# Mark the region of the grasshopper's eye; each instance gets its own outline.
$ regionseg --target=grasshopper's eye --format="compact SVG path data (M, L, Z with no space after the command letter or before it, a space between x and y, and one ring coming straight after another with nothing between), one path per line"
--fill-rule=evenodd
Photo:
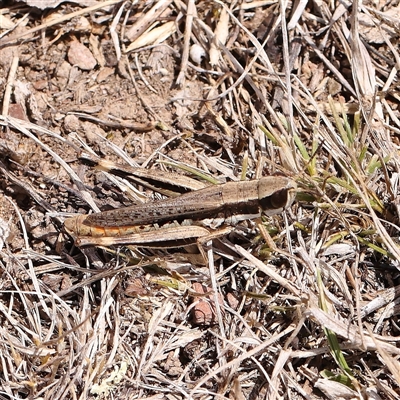
M278 209L284 208L287 204L288 200L288 189L284 189L277 191L270 196L270 202L271 208Z
M291 206L296 197L297 187L296 183L292 180L286 177L268 176L260 179L258 187L259 207L263 214L271 216L280 213Z
M279 210L285 207L287 203L287 194L288 190L286 189L281 189L283 190L279 190L268 196L266 196L259 200L261 208L263 211L268 213L271 211L276 210L276 212L279 212Z

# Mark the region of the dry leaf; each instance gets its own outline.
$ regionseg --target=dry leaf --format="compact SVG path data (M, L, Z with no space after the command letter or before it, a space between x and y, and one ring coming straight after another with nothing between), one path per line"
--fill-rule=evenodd
M82 6L91 6L96 4L98 2L95 0L20 0L20 1L25 3L30 6L40 8L38 9L54 8L58 6L60 4L66 1L70 2L71 3L76 3Z
M15 25L12 21L12 20L3 15L0 15L0 29L12 29L16 26Z

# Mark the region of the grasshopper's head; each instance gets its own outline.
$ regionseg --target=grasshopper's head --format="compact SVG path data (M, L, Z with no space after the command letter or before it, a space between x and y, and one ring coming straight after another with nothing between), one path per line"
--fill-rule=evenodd
M291 206L296 196L297 186L295 182L289 178L277 176L268 176L260 179L258 188L259 202L262 213L269 216L280 213Z
M67 233L73 237L74 238L75 238L81 235L83 236L90 235L91 231L91 228L87 226L83 223L87 217L87 215L79 215L74 217L68 218L64 221L64 227Z

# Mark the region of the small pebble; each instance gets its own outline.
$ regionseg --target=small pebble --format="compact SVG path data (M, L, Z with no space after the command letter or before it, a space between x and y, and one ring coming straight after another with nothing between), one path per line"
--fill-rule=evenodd
M89 49L79 42L73 41L70 46L68 53L68 60L71 65L75 65L82 70L92 70L96 66L97 62Z
M190 54L189 52L190 57L194 63L199 64L201 64L202 60L206 55L206 54L205 50L201 46L197 44L193 44L190 49Z

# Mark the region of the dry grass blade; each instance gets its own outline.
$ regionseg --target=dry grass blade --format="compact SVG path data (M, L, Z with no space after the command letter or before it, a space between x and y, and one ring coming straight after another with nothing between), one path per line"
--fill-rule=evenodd
M55 18L50 21L33 28L25 31L23 34L19 34L11 39L4 39L0 40L0 47L7 44L11 42L31 35L35 33L55 25L61 24L74 18L81 15L90 13L99 9L105 8L121 2L121 0L105 0L100 3L82 10L79 10L75 12L65 15L61 17Z
M154 22L169 6L173 2L170 0L163 0L156 2L152 8L134 24L130 28L126 33L126 37L133 42L145 32L150 25L154 23Z

